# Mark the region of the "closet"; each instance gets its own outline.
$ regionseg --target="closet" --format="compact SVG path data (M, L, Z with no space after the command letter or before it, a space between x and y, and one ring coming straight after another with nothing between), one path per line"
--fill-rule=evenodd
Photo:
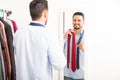
M15 53L13 45L13 37L15 33L18 28L15 21L11 19L7 18L12 14L12 11L1 9L0 10L0 80L16 80L16 74L15 59Z

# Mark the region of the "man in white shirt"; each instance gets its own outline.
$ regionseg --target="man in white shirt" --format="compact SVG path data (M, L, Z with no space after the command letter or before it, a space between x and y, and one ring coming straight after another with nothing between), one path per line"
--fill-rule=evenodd
M63 53L60 49L60 46L58 40L53 38L53 35L47 30L45 26L47 22L48 16L48 2L45 0L34 0L32 1L31 2L29 6L30 12L30 13L32 20L29 25L23 28L17 30L14 37L13 44L15 48L16 56L16 79L19 80L51 80L52 78L52 68L59 69L57 70L62 70L66 64L66 60Z

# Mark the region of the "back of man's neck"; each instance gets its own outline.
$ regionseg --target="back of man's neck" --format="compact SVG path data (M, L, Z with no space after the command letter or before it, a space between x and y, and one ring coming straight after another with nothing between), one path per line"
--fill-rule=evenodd
M33 21L41 23L45 25L45 20L43 19L37 19Z

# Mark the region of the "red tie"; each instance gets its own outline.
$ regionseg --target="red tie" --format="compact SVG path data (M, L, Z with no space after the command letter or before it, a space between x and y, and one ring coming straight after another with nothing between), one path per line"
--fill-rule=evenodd
M72 65L71 63L72 67L72 71L75 72L76 70L76 42L75 33L74 32L70 32L72 33Z
M75 33L74 32L70 32L72 33L72 52L71 64L71 68L74 73L76 70L76 46ZM70 56L70 39L71 35L68 34L68 38L67 51L67 68L69 68Z
M68 38L67 49L67 68L69 68L70 58L70 40L71 36L72 35L68 34Z

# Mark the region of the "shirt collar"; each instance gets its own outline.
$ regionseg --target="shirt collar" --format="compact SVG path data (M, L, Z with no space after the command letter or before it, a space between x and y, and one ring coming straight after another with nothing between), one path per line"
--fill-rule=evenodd
M31 23L37 23L43 25L44 27L46 26L42 23L37 21L31 21Z

